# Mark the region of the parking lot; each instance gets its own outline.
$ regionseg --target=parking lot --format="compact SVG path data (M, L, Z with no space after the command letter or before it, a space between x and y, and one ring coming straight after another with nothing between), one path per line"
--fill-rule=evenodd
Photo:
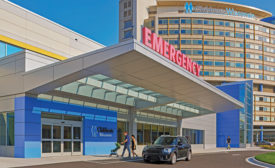
M259 151L245 151L243 152L224 152L205 154L194 154L192 160L188 162L186 161L178 161L173 167L199 168L207 167L212 168L231 168L235 167L242 168L258 168L250 164L245 161L246 158L265 152ZM138 168L149 168L156 167L160 168L170 166L172 166L167 163L159 163L161 162L153 163L144 163L141 158L128 160L129 159L121 159L113 158L115 159L101 160L85 161L77 162L63 163L44 165L25 167L26 168L74 168L78 167L85 168L108 168L112 165L112 168L127 168L131 167Z

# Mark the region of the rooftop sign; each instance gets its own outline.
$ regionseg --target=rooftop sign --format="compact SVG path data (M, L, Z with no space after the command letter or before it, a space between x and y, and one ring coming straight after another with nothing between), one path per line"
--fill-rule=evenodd
M145 27L142 29L143 35L143 44L157 52L171 61L177 64L185 69L190 72L196 75L196 76L200 76L200 74L201 66L191 60L192 59L188 57L180 51L175 49L173 45L169 44L168 42L159 37L158 38L156 34L151 32L151 30Z
M255 19L255 15L250 13L241 12L239 11L235 11L235 10L230 8L222 9L218 9L209 7L199 6L193 6L192 3L186 3L185 6L185 13L203 13L218 14L227 15L243 17L254 19Z

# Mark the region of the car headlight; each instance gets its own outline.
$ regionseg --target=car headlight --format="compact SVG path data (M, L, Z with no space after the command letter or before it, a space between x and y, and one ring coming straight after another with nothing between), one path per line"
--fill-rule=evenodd
M172 151L172 149L170 148L164 148L163 151L165 153L171 153Z

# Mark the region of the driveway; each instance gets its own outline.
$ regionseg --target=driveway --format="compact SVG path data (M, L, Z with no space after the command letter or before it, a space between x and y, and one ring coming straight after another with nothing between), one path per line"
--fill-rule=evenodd
M179 161L172 167L197 168L236 168L257 168L257 166L252 165L246 162L245 159L252 156L267 152L259 151L236 151L234 152L224 152L204 154L194 154L191 161L187 162L188 161ZM129 160L125 159L119 159L113 158L115 159L101 160L84 161L76 162L62 163L45 165L33 166L23 167L26 168L74 168L78 167L85 168L127 168L131 167L140 168L153 168L155 167L160 168L170 166L168 163L144 163L142 159Z

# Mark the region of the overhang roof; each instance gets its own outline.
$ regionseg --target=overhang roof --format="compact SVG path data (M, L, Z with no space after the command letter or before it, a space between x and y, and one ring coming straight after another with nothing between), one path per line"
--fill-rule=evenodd
M36 94L45 93L67 84L95 74L100 74L138 86L148 89L174 99L177 101L182 101L199 106L206 109L216 112L222 112L243 107L243 104L215 87L187 71L139 42L135 40L131 40L112 46L101 49L78 56L34 70L27 72L23 74L24 82L24 91L30 93Z

